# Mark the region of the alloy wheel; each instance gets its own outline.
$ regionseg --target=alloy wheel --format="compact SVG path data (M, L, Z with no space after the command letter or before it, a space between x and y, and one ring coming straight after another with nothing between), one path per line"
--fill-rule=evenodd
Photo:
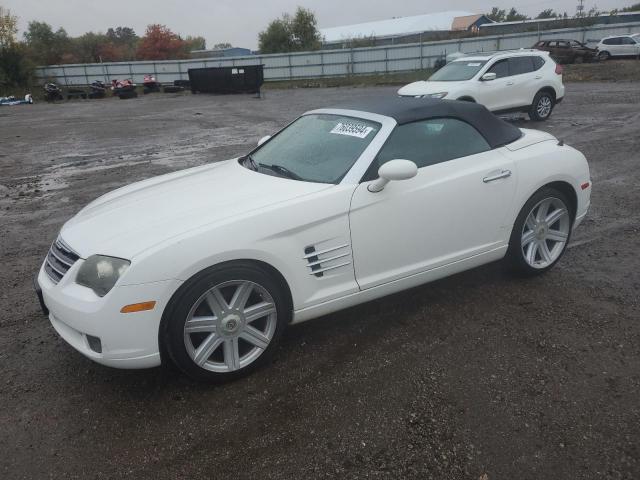
M202 368L213 372L224 373L235 371L246 367L260 357L272 340L277 326L277 309L273 298L265 288L254 282L243 280L233 280L216 285L205 292L195 303L190 310L184 325L184 341L188 355L195 364Z
M552 101L550 97L544 94L539 100L536 109L537 113L540 118L545 118L549 116L551 112L552 106Z
M521 249L523 257L528 265L537 269L543 269L551 265L561 256L569 237L571 220L569 212L563 201L557 198L546 198L535 205L526 218L521 235Z

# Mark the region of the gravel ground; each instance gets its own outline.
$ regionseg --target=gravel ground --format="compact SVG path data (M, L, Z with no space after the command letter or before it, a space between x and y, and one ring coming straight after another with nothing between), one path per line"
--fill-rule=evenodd
M591 164L594 187L591 212L559 266L541 279L513 279L497 263L288 329L272 364L248 378L220 386L197 385L173 370L120 371L93 364L59 339L40 311L31 285L33 276L62 223L93 198L119 186L168 171L227 158L248 150L260 136L271 133L305 110L363 96L392 94L395 88L269 90L266 99L159 94L128 101L114 99L0 108L0 478L273 478L596 479L640 479L640 261L637 254L640 247L640 83L569 84L567 97L548 123L519 125L547 130L584 152Z

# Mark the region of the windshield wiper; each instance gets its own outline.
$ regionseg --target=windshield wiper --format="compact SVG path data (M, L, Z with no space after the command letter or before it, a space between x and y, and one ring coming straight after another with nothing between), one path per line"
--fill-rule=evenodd
M303 179L295 173L290 170L286 167L279 165L275 164L271 165L261 164L259 166L270 170L282 176L290 179L303 181Z
M249 169L253 171L258 171L258 169L259 165L257 163L250 154L249 154L242 158L242 165Z

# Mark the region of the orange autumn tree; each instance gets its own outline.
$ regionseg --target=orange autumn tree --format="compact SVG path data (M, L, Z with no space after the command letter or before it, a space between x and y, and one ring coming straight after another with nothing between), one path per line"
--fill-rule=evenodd
M142 60L158 60L179 59L187 57L187 50L185 42L181 37L164 25L156 24L152 24L147 27L144 37L141 38L137 49L137 59Z

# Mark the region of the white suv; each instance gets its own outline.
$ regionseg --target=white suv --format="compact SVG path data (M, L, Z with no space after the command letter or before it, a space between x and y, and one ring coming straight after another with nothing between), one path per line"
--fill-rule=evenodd
M640 57L640 34L635 34L631 35L611 36L602 39L597 46L599 60L606 60L614 56L633 56Z
M472 101L483 105L493 112L506 112L519 111L528 113L531 119L537 121L546 120L550 115L555 105L564 99L565 88L562 81L562 67L554 62L547 52L535 50L516 50L512 51L475 53L466 55L449 63L436 72L426 81L418 81L402 87L398 92L399 96L414 97L430 97L446 99Z

